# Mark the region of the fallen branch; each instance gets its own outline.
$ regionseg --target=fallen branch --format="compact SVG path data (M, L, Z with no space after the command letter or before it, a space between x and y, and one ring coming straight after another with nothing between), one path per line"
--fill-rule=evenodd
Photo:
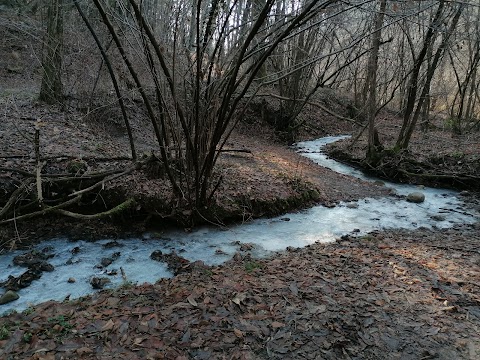
M55 210L63 208L74 204L80 201L81 197L82 196L78 196L73 199L71 199L60 204L55 206L50 207L46 207L41 210L31 213L8 219L1 221L0 220L0 225L20 220L31 218L42 215L45 215L49 213L55 212Z
M44 164L40 159L40 121L37 121L35 127L34 147L35 151L36 167L36 174L35 172L36 181L37 199L40 205L42 204L43 200L42 184L41 173L42 168Z
M82 220L90 220L103 218L109 216L115 215L124 211L136 205L136 201L132 198L127 199L127 200L113 208L107 211L99 213L93 214L84 214L76 213L61 209L56 209L55 212L56 213L77 219Z
M130 161L133 159L127 156L111 157L105 157L83 156L80 160L89 161L105 162L112 161ZM64 160L71 159L79 159L79 156L67 155L53 155L49 156L42 156L40 159L43 161L56 159L59 160L66 159ZM0 155L0 159L16 159L31 158L31 155Z
M362 126L364 125L358 122L353 119L342 116L327 108L321 104L317 102L311 101L307 101L306 103L317 107L340 120L350 122L358 126ZM274 94L268 93L270 94L257 94L257 96L261 96L277 98L277 99L289 101L297 101L301 102L307 100L305 99L294 99Z
M0 218L4 216L15 203L19 197L25 190L29 185L33 183L33 179L27 179L14 191L7 202L4 206L0 211Z
M111 170L101 172L97 172L86 174L76 177L72 177L72 173L48 174L42 174L42 177L47 178L62 178L61 181L76 180L91 180L96 178L103 177L114 174L123 172L125 170L119 169ZM36 177L36 174L20 169L16 168L4 167L0 167L0 171L9 172L15 172L22 175L29 177Z
M68 196L72 197L80 195L90 191L99 187L103 187L106 182L111 181L120 177L128 174L132 172L137 169L140 165L139 163L138 163L133 166L122 172L105 178L91 186L87 188L74 192Z
M21 169L6 167L0 167L0 171L7 172L15 172L22 175L30 177L33 177L37 176L35 174Z
M218 149L217 152L235 152L246 153L250 153L251 155L252 151L251 150L245 149Z
M475 217L476 215L466 212L462 211L460 211L453 209L443 208L439 208L439 209L444 211L453 212L468 216Z
M476 181L480 182L480 177L470 175L466 174L461 175L447 174L440 174L418 173L413 173L409 172L406 170L400 168L397 170L403 174L413 177L418 177L436 179L444 179L454 181Z

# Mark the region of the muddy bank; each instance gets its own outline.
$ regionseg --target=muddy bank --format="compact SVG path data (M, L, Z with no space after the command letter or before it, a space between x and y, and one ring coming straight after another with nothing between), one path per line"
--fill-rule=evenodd
M226 149L247 149L249 153L225 152L219 159L217 174L222 180L208 208L200 209L200 215L192 218L192 213L178 206L166 179L153 176L145 165L104 185L70 209L81 214L91 214L108 211L129 199L134 199L134 204L124 211L101 219L73 219L55 214L48 214L25 220L12 221L0 226L3 248L17 247L60 234L75 238L96 239L106 237L127 236L174 225L189 229L196 225L207 223L221 225L238 222L243 222L260 217L270 217L319 204L332 206L340 201L349 201L369 197L380 197L388 194L389 190L325 169L296 153L294 149L273 141L266 142L238 131L231 137ZM86 170L81 176L131 166L127 160L105 161L85 159ZM25 180L20 172L2 172L3 203L7 201L18 184ZM45 168L48 173L67 171L70 159L57 155L48 160ZM0 159L8 167L24 168L28 171L33 171L31 162L23 158L13 159ZM65 197L71 190L66 182L62 188ZM59 188L49 187L45 194L60 192ZM86 180L80 184L85 187L90 184ZM34 195L34 181L29 185ZM22 215L21 211L16 211L16 217ZM94 183L99 180L89 180Z
M371 166L364 161L367 148L367 136L366 131L357 139L354 134L355 141L345 140L327 146L325 150L333 158L364 170L371 175L397 182L419 184L432 187L440 187L480 192L480 139L478 131L472 130L472 132L459 135L453 134L451 128L445 127L443 118L432 116L429 129L418 129L413 133L408 150L397 152L393 151L398 133L401 126L401 118L385 111L377 119L377 126L379 137L383 151L383 157L379 164ZM354 133L361 130L357 129Z

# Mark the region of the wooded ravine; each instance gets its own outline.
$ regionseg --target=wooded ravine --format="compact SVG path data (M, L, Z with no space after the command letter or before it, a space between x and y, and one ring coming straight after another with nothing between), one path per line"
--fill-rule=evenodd
M355 206L364 199L389 197L406 202L380 181L369 182L334 172L316 164L295 151L294 143L332 135L352 135L327 147L327 155L386 181L415 184L419 193L426 187L453 189L466 205L436 217L440 224L455 211L471 215L473 221L448 228L380 229L368 234L348 233L331 242L287 249L259 260L246 244L224 265L212 266L186 260L179 254L159 254L176 276L149 284L132 284L125 273L122 287L101 290L82 298L36 304L23 311L0 316L0 359L255 359L480 359L480 98L478 73L480 57L480 7L476 1L330 0L167 0L163 1L7 0L0 4L0 256L21 248L26 254L43 240L64 237L74 240L122 239L162 233L174 227L189 232L200 226L229 227L256 219L288 214L315 206ZM0 273L0 302L20 289L23 279L6 279ZM48 258L27 269L35 282L48 267Z

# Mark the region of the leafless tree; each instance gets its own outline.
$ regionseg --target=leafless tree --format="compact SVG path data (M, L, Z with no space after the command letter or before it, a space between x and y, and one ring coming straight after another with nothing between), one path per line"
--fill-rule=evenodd
M285 13L284 21L270 21L271 15L276 11L277 0L256 1L255 19L239 11L240 1L223 2L218 0L186 2L176 1L166 20L172 26L169 32L160 34L150 21L142 6L133 0L129 0L129 8L135 21L132 31L142 50L136 53L134 59L126 52L125 37L120 36L115 17L100 0L93 1L123 60L143 100L159 145L160 157L165 174L177 196L179 207L185 206L198 212L206 205L218 186L220 179L214 180L214 167L220 152L232 130L245 111L248 101L244 101L247 92L257 92L261 86L256 81L269 58L282 42L292 38L304 36L304 30L309 22L318 14L333 5L335 1L308 1L300 6L290 7ZM149 72L151 81L139 75L145 69Z
M63 48L63 0L48 0L46 6L46 15L45 19L46 25L46 30L42 63L43 72L41 88L39 98L44 101L50 104L59 103L63 102L62 70Z

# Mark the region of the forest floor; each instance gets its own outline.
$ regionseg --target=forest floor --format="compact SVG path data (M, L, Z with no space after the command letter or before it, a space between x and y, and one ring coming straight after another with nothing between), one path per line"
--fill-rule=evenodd
M84 298L61 302L47 302L0 318L0 359L386 359L480 359L480 227L479 223L445 230L392 230L375 232L359 238L346 236L333 243L288 250L260 260L243 253L221 266L209 267L194 263L185 265L183 272L171 279L161 279L156 284L126 285L114 290L104 290ZM71 159L82 158L87 162L88 172L128 166L128 143L117 113L110 106L88 112L72 104L62 109L37 103L34 98L38 85L38 73L25 65L28 47L12 46L5 35L1 44L0 70L2 119L0 123L0 200L4 203L18 183L20 175L11 169L34 170L32 137L35 121L41 120L41 155L47 159L46 171L64 171ZM317 204L333 206L338 202L387 195L388 189L342 175L316 165L280 142L269 127L250 118L241 123L225 148L247 150L251 153L225 152L218 163L224 179L216 195L217 222L246 221L253 217L270 216ZM140 170L105 185L98 197L103 206L109 208L130 195L139 198L145 214L156 208L161 215L147 220L140 218L82 222L51 216L0 225L0 237L2 249L21 247L59 234L77 237L127 236L163 224L169 216L168 184ZM447 163L452 172L478 174L480 139L477 133L453 138L440 120L434 130L416 135L412 141L412 151L420 160L430 154L445 155L446 162L436 162L437 169L444 170ZM314 107L309 107L302 115L307 127L300 135L300 139L355 132L350 123L344 123ZM132 116L132 122L140 153L149 153L155 143L142 116ZM379 122L381 140L393 139L399 124L386 117ZM353 156L365 150L363 139L350 151ZM321 101L345 116L328 96ZM471 193L471 207L479 207L478 199ZM133 101L129 106L130 114L138 114Z
M357 238L345 237L332 244L315 244L305 248L288 250L261 261L243 253L222 266L214 267L192 264L185 267L185 272L170 279L163 279L152 285L127 285L115 290L105 290L78 300L43 303L19 313L0 318L0 359L257 359L267 358L288 359L479 359L480 352L480 227L478 223L472 226L460 226L449 230L381 231ZM314 164L277 141L274 133L265 126L252 130L253 124L243 124L228 143L230 148L247 149L252 153L225 154L221 162L222 170L228 175L217 196L233 208L224 211L239 215L234 198L249 194L249 207L244 209L245 222L252 216L269 215L306 206L315 202L333 206L338 202L388 194L384 188L337 174ZM118 145L110 144L112 137L89 124L65 120L63 112L40 105L25 104L7 117L17 125L9 127L2 123L2 154L29 154L26 140L22 148L21 126L28 127L41 113L46 121L44 147L49 154L86 151L87 156L119 156ZM145 224L133 230L114 222L76 222L47 217L39 220L16 223L18 246L24 238L26 244L66 231L73 237L89 235L93 238L115 234L119 236L144 230ZM142 183L142 173L110 186L114 189L126 189L133 183L151 191L155 179L143 179L151 183ZM28 157L2 159L9 167L28 165ZM82 148L73 150L61 142L68 138L75 138L74 145L82 144ZM316 199L303 199L300 192L305 190L317 192ZM345 133L348 129L331 127L323 133ZM267 212L268 204L284 204L277 211ZM294 202L282 202L293 196L305 200ZM314 124L325 128L335 122ZM70 135L55 139L55 132ZM472 193L472 206L479 207ZM2 172L2 179L10 179Z

